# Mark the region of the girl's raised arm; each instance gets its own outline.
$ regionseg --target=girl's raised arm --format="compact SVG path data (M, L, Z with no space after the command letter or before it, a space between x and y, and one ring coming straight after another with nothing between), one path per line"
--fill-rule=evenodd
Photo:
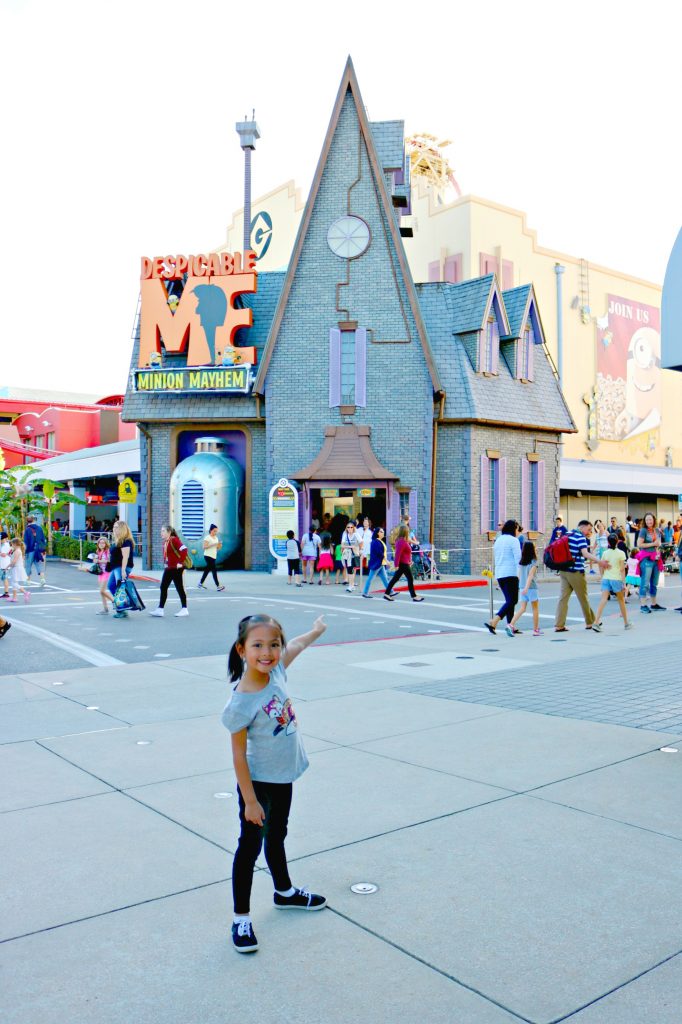
M308 633L302 634L292 639L287 645L282 656L282 661L285 668L289 666L298 655L309 646L325 632L327 626L322 615L315 620L312 628Z

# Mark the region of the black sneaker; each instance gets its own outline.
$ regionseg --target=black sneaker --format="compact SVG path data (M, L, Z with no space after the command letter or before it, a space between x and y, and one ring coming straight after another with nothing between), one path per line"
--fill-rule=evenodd
M300 889L296 889L293 895L285 897L276 892L274 894L274 906L280 909L297 909L307 911L315 911L323 909L326 905L326 897L311 893L307 887Z
M393 595L392 595L387 592L383 594L383 598L388 601L393 601L394 599Z
M666 610L666 607L659 604L652 604L651 607L652 611Z
M238 923L232 923L232 939L235 950L240 953L248 953L255 952L258 948L258 943L250 921L243 920Z
M5 622L5 624L1 627L0 628L0 638L4 637L4 636L8 631L11 627L12 624L9 622Z

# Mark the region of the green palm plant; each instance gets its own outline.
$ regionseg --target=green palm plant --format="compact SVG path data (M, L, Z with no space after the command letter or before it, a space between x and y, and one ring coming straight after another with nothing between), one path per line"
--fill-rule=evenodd
M52 522L55 514L69 504L86 505L85 501L69 492L63 485L47 479L41 478L39 469L33 466L22 466L7 470L0 471L0 520L10 528L8 531L23 537L28 515L39 514L47 524L48 554L52 554Z

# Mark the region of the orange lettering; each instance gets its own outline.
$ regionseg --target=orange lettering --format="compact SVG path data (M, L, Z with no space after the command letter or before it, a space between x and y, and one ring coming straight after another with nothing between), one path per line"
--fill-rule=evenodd
M152 259L145 257L141 257L141 279L143 280L147 279L151 276L152 270Z
M233 255L234 272L236 274L242 273L242 264L241 253L237 252Z
M169 255L164 258L164 266L162 274L162 277L167 280L175 278L175 262L173 257Z
M152 278L159 278L162 276L163 268L163 258L159 257L155 257L153 261Z
M177 255L175 261L175 266L176 276L179 277L188 270L188 262L187 257L181 255Z
M244 254L245 262L245 266L244 268L245 272L251 272L256 270L257 260L256 254L253 250L249 250Z
M211 254L209 258L208 265L208 270L209 276L221 275L221 263L219 258L217 254Z
M220 273L223 275L228 275L233 273L234 269L234 262L231 254L224 252L220 254Z

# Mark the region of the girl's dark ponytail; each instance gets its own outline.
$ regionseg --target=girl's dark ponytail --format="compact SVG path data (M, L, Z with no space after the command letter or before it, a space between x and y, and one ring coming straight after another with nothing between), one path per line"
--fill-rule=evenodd
M227 665L228 669L228 674L232 683L240 679L243 673L243 659L239 654L237 648L237 641L232 646L229 652Z

